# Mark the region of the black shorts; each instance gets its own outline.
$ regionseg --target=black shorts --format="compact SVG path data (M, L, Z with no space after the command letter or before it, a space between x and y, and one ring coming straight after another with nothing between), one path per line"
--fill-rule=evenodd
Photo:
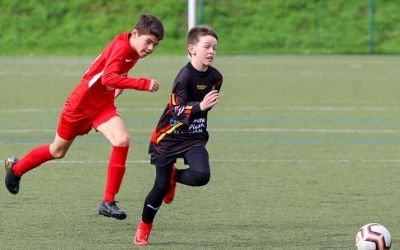
M184 158L184 165L189 165L190 168L199 172L209 172L209 156L205 146L196 146L178 155L168 156L159 156L151 155L151 164L155 165L156 167L160 167L171 166L176 163L176 158Z

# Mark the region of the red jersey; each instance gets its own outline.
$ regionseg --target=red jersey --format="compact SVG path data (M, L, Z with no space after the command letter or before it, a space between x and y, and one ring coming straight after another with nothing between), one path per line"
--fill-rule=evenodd
M109 105L114 105L114 92L116 88L123 89L149 90L151 80L147 78L127 78L128 72L136 63L140 58L136 51L133 50L129 42L131 33L125 32L117 36L103 51L95 60L84 75L80 82L74 89L67 99L64 108L64 112L68 112L72 116L78 120L94 114L101 109Z

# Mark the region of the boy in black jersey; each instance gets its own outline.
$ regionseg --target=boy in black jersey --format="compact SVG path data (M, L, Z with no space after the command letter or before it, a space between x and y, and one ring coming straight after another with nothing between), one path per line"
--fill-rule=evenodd
M151 162L156 168L156 178L152 189L147 196L145 200L141 221L138 225L136 234L133 241L134 245L147 245L154 218L163 201L167 204L171 203L174 197L176 182L191 186L202 186L207 184L210 178L210 170L208 153L205 147L208 140L207 123L207 112L219 102L219 93L223 80L222 74L211 65L215 57L218 40L217 34L208 26L196 26L189 31L187 37L187 50L191 57L191 61L181 69L175 80L169 101L152 135L149 150L151 157ZM185 163L190 166L185 169L178 169L174 166L177 158L183 158Z

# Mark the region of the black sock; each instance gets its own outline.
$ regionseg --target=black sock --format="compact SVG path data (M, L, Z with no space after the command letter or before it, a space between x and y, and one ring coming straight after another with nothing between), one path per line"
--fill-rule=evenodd
M157 180L156 182L152 189L148 195L145 200L144 206L142 214L142 221L146 223L152 223L156 214L158 211L161 205L163 200L169 189L169 182L168 185L163 185L157 184Z

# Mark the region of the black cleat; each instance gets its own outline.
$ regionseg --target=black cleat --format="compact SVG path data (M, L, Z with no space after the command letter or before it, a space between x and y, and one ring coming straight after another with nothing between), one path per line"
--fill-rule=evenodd
M126 213L118 208L115 201L111 202L105 202L103 201L100 206L98 213L107 217L111 217L121 220L125 219L127 217Z
M17 194L19 192L19 188L21 177L15 175L13 171L13 166L17 163L17 159L13 156L9 157L5 160L5 168L6 174L5 181L5 185L9 192L13 194Z

